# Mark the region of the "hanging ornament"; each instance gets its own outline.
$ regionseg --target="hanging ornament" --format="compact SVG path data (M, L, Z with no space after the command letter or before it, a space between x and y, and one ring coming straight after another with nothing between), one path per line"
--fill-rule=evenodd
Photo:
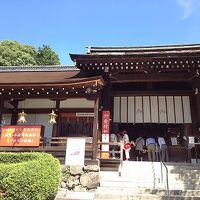
M18 113L18 121L16 122L21 123L26 123L25 115L26 117L27 114L23 112L25 111L20 112L22 113Z
M51 124L55 124L56 122L56 117L59 116L55 114L55 113L53 109L52 111L49 115L49 121L47 121Z

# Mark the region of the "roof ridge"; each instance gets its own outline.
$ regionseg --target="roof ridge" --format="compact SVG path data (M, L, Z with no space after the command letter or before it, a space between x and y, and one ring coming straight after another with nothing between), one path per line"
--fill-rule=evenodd
M63 71L67 70L68 71L75 70L79 70L76 66L70 65L72 66L60 65L43 65L45 66L41 65L40 66L36 65L32 65L30 66L26 65L24 66L0 66L0 71Z
M87 53L90 54L94 53L109 52L123 52L140 51L157 51L155 50L163 51L184 50L189 49L200 48L200 44L172 44L174 45L170 44L172 45L160 45L142 46L106 46L97 46L91 47L93 46L88 47L88 49Z
M134 48L154 48L159 47L157 48L161 47L159 48L168 47L192 47L196 46L200 47L200 43L192 44L194 43L190 43L186 44L169 44L163 45L165 44L161 45L146 45L142 46L144 45L128 46L88 46L87 48L91 49L92 48L100 49L104 48L107 49L112 48L110 49L114 48L112 49L119 48L126 48L124 49L128 48L127 49L131 48L129 49Z

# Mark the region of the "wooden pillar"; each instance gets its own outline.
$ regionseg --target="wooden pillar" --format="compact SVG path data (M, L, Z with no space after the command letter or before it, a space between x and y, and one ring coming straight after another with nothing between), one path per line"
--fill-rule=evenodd
M52 137L59 137L60 135L58 132L58 126L59 112L60 104L60 100L56 100L55 112L58 116L57 117L57 121L56 119L57 123L55 124L53 124L52 133Z
M2 117L4 105L4 103L3 99L0 99L0 138L1 136L2 128L3 124Z
M112 104L110 103L112 103L111 99L112 101L111 92L111 86L110 77L108 76L107 75L106 80L107 82L102 91L101 106L102 104L101 111L110 111L111 115L112 113L112 109L111 108ZM100 117L100 127L102 130L102 120L101 122L102 118L101 120L102 117ZM111 116L112 119L112 114ZM112 127L112 124L111 125Z
M18 116L18 100L16 100L12 102L12 104L14 107L12 112L11 121L11 125L16 125L17 124Z
M111 85L109 77L107 79L107 83L104 87L102 91L102 102L103 110L109 110L110 112L111 102Z
M99 103L99 99L98 95L95 99L94 106L94 115L93 130L93 154L92 158L95 159L97 158L97 151L98 145L97 147L98 137L98 117Z
M4 100L2 99L0 99L0 120L2 117L4 105Z
M193 86L192 91L190 98L191 102L190 101L191 105L191 108L192 122L195 123L195 124L200 122L200 102L199 104L200 100L200 95L198 87L199 89L199 87L197 83L196 82Z

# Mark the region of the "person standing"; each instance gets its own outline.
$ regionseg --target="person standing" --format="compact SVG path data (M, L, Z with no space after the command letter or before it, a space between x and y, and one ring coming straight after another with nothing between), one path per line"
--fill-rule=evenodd
M111 156L113 159L116 158L115 153L116 149L117 151L117 146L115 145L110 145L110 149L112 152L111 151ZM115 142L113 143L117 142L117 135L113 132L112 134L111 132L110 138L110 142Z
M121 132L122 136L122 140L124 148L125 154L125 159L128 160L130 159L130 152L131 146L130 142L129 137L126 130L124 130Z
M158 143L160 147L161 158L163 162L169 162L169 157L167 144L166 143L164 137L158 137Z
M148 160L151 161L155 161L155 157L156 143L155 139L152 137L148 137L146 141L146 144L148 152Z
M143 138L142 137L138 137L135 142L136 157L136 160L139 161L139 160L142 161L143 159L143 148L145 144L145 142Z

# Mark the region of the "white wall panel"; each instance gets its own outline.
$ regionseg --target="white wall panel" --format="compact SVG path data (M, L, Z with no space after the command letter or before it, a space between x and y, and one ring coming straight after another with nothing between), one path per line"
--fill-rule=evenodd
M15 107L11 104L10 103L9 101L4 101L4 108L6 108L11 109Z
M136 112L135 110L136 114L136 117L135 122L138 123L143 123L143 114L142 101L142 97L140 96L136 96L135 98L136 108Z
M127 123L127 97L121 97L121 123Z
M191 114L190 101L189 96L174 96L176 97L170 96L132 96L128 97L114 97L114 112L113 121L117 123L174 123L192 123Z
M113 118L113 122L118 123L120 122L120 97L114 97L114 107Z
M47 99L27 99L24 101L20 101L18 105L18 108L51 108L55 107L55 102Z
M143 106L144 118L144 122L147 123L151 122L150 113L150 107L149 96L143 96Z
M167 118L166 109L166 105L165 96L159 96L158 98L159 112L159 117L160 123L167 123Z
M90 101L84 98L77 98L71 99L71 98L60 102L60 108L94 108L94 101Z
M166 97L167 109L168 119L168 123L175 123L175 114L174 105L173 96L168 96Z
M184 118L184 123L192 123L191 115L190 102L189 96L183 96L182 98L183 102L183 106L184 112L183 110Z
M135 111L134 102L134 97L128 97L128 123L134 123L135 121L135 116L134 115Z
M175 96L174 99L175 107L175 111L176 123L183 123L183 116L182 105L182 101L181 96Z
M151 112L151 119L152 123L158 123L158 105L157 96L151 96L150 98Z

